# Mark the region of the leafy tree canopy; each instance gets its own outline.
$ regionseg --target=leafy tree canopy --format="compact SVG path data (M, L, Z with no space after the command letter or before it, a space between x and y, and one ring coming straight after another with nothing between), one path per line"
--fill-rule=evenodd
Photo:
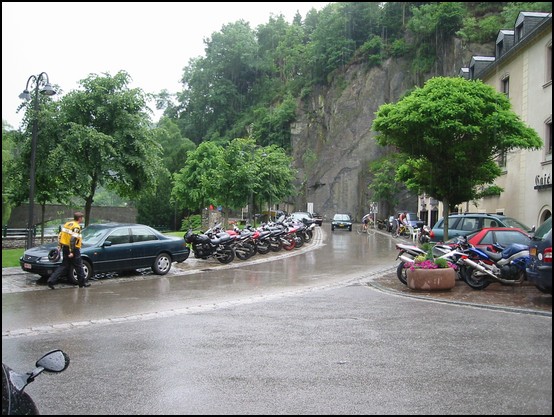
M61 100L60 117L61 140L51 153L59 160L59 174L72 185L73 193L85 200L85 219L90 218L90 209L96 192L99 186L103 186L123 197L133 198L155 186L157 175L162 166L160 156L162 150L160 145L153 140L145 94L141 89L129 89L130 76L126 72L122 71L112 77L108 73L101 76L93 74L80 82L82 89L70 92Z
M537 133L522 122L512 109L508 98L480 80L470 81L460 77L435 77L426 82L424 86L416 89L395 104L381 105L371 128L378 132L376 139L380 145L395 147L407 157L404 163L398 167L397 179L405 182L409 189L417 193L424 192L443 201L445 214L450 206L476 198L478 187L491 183L501 172L495 160L502 154L517 149L539 149L543 144Z

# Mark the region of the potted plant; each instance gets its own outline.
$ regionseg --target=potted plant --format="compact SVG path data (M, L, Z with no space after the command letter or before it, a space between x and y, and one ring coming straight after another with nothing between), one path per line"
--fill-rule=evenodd
M409 288L415 290L449 290L455 286L456 272L455 273L456 266L445 259L440 258L434 259L430 249L426 255L421 255L415 258L413 262L406 263L405 266L407 269L407 283Z

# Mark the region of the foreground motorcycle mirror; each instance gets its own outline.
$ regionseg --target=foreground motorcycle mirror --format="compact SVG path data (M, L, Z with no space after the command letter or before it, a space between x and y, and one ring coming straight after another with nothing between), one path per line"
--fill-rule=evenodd
M29 383L33 382L35 378L43 372L56 373L62 372L69 366L70 360L68 355L61 350L57 349L45 354L45 355L38 359L35 365L36 367L34 371L23 374L10 370L9 373L9 380L18 391L22 391Z
M46 354L42 357L36 362L36 366L44 368L43 370L47 372L58 373L64 371L69 366L70 360L68 355L61 350L55 350Z

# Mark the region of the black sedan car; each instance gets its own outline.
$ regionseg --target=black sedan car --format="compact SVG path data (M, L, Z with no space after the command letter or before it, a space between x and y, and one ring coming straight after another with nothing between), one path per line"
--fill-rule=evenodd
M528 281L534 284L536 288L542 292L552 294L552 217L551 217L538 227L531 240L529 254L530 252L530 262L526 269Z
M349 214L335 214L331 222L331 231L335 231L337 229L344 229L350 231L352 231L352 220Z
M164 275L170 271L173 262L183 262L189 257L190 251L183 237L167 236L148 226L139 224L114 223L88 225L82 232L83 242L81 250L85 275L86 280L97 274L132 271L145 268L151 268L155 274ZM52 274L62 260L50 261L48 254L57 247L56 243L42 245L26 250L20 260L21 267L24 271L37 274L44 278ZM77 284L77 279L75 272L71 271L67 279L70 283Z

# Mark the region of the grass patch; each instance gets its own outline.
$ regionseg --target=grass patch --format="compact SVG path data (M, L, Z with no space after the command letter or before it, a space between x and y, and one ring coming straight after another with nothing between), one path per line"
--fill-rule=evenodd
M19 267L19 259L23 254L24 250L22 247L17 249L2 249L2 268L9 267Z
M173 232L166 232L163 234L171 236L183 237L186 233L187 232L179 231L175 231Z

